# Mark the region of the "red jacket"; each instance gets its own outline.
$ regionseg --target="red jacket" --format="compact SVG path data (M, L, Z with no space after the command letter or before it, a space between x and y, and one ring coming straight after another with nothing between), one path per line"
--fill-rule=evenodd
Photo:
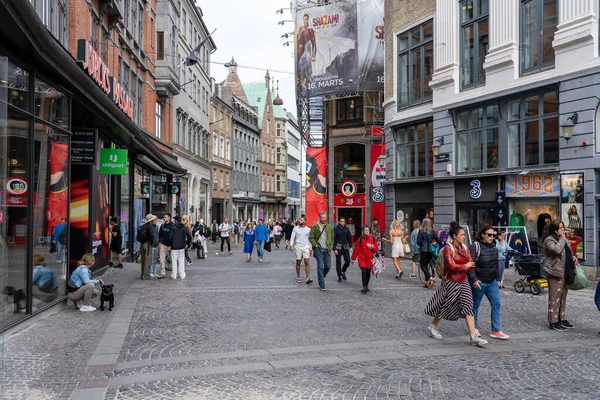
M360 268L371 269L371 261L373 257L374 253L378 251L378 247L376 242L371 235L365 238L363 235L355 244L351 259L355 261L358 257L358 264ZM368 248L366 244L370 244L374 245L373 249Z
M465 264L472 261L472 259L469 251L464 244L459 248L449 243L443 248L443 254L448 271L446 278L447 280L455 282L465 282L467 269Z

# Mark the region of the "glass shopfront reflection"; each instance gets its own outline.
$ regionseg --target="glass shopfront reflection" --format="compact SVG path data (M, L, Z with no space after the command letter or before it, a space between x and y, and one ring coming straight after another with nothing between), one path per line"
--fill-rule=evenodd
M0 330L26 317L28 313L41 309L64 297L68 260L69 137L70 117L70 97L5 57L0 56L0 186L0 280Z

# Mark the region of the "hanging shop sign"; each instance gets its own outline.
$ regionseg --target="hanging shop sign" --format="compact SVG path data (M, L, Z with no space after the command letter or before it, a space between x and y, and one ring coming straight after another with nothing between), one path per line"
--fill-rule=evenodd
M141 182L141 193L145 195L148 195L150 192L150 183L148 182Z
M101 148L100 151L100 174L117 175L127 175L127 163L128 151L120 149L111 149Z
M96 161L97 130L93 129L74 129L71 136L71 151L70 153L71 163L76 164L83 164L94 165Z
M154 183L153 188L154 186L154 192L157 194L162 195L160 194L165 194L167 189L167 184L165 183Z
M585 259L584 222L584 173L566 173L560 175L561 197L560 214L560 218L565 226L565 233L568 241L571 247L572 254L576 256L580 259Z
M340 189L342 195L345 197L349 198L354 197L357 191L357 186L355 182L351 180L347 180L343 182L342 183Z
M181 192L181 183L179 182L169 182L168 185L169 193L175 195L179 195Z
M374 137L385 137L385 133L382 126L371 126L370 130L371 132L371 136Z
M542 197L559 196L560 192L560 182L558 178L558 172L554 172L550 173L535 173L520 175L508 175L506 178L506 185L505 187L506 197Z
M119 83L117 79L110 75L110 70L106 65L90 43L84 39L79 39L77 49L77 62L81 67L108 96L117 106L118 108L126 114L128 118L133 119L133 101Z

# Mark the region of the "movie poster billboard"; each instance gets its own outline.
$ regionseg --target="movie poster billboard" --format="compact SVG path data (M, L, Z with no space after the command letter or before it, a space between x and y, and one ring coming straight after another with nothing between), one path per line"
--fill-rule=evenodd
M306 154L306 179L307 183L306 190L306 225L311 226L319 221L319 212L327 211L327 155L325 147L307 147Z
M572 253L580 259L585 259L584 220L584 173L574 173L572 174L561 174L560 180L561 188L561 195L560 218L563 222L565 227L565 234L570 245Z
M379 156L386 156L385 143L371 144L371 177L370 181L371 191L371 213L373 218L377 218L382 229L382 231L385 231L386 224L385 217L385 200L383 184L384 184L386 175L386 169L385 162L382 167L379 162Z
M70 216L69 220L70 228L70 251L69 255L72 262L80 259L84 254L89 252L89 226L90 204L90 173L91 167L86 165L76 167L72 169L71 173L70 208ZM74 269L75 265L71 265L71 269Z
M63 218L68 219L68 205L69 201L68 194L68 160L69 152L67 143L61 143L54 141L50 141L50 155L49 159L50 171L50 191L48 197L48 218L47 231L48 235L52 234L54 227L58 226Z
M360 88L361 91L384 91L384 0L358 0L357 5L357 17L359 22L358 27L358 64Z
M357 6L355 1L302 9L296 15L296 33L295 38L296 60L296 85L298 98L304 98L358 90L359 86L358 54L357 37Z

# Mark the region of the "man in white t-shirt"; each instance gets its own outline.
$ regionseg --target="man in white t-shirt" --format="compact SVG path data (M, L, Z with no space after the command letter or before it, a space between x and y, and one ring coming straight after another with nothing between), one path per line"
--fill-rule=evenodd
M306 227L306 221L304 217L301 217L298 225L293 229L290 240L290 250L296 254L296 261L297 283L301 283L300 273L302 260L303 258L304 260L306 279L306 284L312 283L313 281L310 277L310 272L309 261L313 251L309 240L310 228Z
M224 222L220 224L218 228L220 233L221 241L221 252L223 255L224 249L224 243L226 242L227 244L229 255L232 255L230 239L230 234L232 230L232 225L228 223L228 217L225 217L223 221Z

